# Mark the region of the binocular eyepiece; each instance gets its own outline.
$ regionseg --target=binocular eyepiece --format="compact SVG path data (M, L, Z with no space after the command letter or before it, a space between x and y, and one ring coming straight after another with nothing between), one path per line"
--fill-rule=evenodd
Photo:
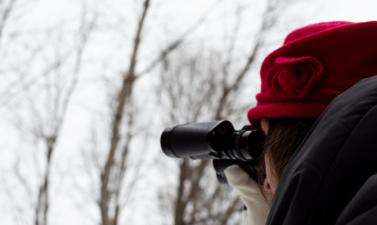
M265 136L263 132L250 126L245 126L240 130L235 130L232 124L226 120L221 121L198 123L188 123L165 129L161 136L161 146L164 153L168 156L178 158L200 159L204 160L212 158L218 178L220 182L226 182L225 176L223 170L228 166L232 164L237 164L240 166L254 178L256 177L256 171L255 164L262 152Z

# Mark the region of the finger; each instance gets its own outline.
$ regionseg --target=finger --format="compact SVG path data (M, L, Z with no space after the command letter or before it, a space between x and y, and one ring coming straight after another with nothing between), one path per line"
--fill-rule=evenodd
M244 194L258 194L260 193L260 189L257 183L242 169L237 165L231 165L224 170L224 172L229 184L240 192Z

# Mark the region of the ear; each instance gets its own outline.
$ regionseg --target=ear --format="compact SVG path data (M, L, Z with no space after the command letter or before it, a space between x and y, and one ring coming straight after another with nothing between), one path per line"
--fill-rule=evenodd
M263 183L263 186L264 192L268 194L272 194L272 190L271 185L268 179L266 177Z
M268 120L264 119L263 118L260 122L260 126L262 130L265 134L266 136L268 133L269 128L269 124Z

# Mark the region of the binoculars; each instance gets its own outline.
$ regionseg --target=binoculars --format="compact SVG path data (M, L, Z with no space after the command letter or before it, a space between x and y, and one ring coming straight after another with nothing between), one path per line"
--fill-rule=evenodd
M257 180L257 164L263 149L265 138L264 132L249 125L245 126L240 130L235 130L231 122L224 120L220 121L197 123L190 123L179 125L165 129L161 136L161 145L163 153L168 156L176 158L182 158L206 160L212 160L216 175L220 183L227 183L226 178L223 170L230 165L237 164L250 175L253 179Z

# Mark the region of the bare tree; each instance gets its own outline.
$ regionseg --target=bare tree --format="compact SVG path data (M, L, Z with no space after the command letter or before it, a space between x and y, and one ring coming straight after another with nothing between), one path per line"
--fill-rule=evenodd
M168 65L163 72L161 82L161 101L168 109L167 117L168 123L181 123L189 121L195 121L212 120L217 113L218 101L222 95L222 91L221 87L222 81L220 73L222 69L217 65L221 57L219 52L212 50L205 51L202 47L200 50L192 52L188 51L181 51L174 56L167 64ZM180 161L178 168L177 186L175 191L175 195L172 200L170 194L168 199L162 197L162 201L169 201L165 205L171 205L173 217L173 224L178 225L207 224L231 224L237 221L232 216L233 213L242 207L235 197L232 198L226 186L220 186L214 178L214 174L213 169L209 169L210 161L191 161L187 159ZM163 196L169 193L162 193Z
M9 0L7 1L5 0L0 2L0 40L2 40L3 34L6 27L8 21L11 16L12 12L13 13L15 5L17 2L17 0Z
M142 32L150 5L150 0L145 0L143 4L143 9L140 17L138 21L137 28L127 71L122 74L122 84L120 89L118 92L113 111L113 120L111 123L111 138L109 150L106 159L105 163L101 170L100 179L100 196L98 202L101 215L101 225L117 225L121 208L119 199L119 195L124 174L125 173L126 159L129 148L129 140L126 140L126 143L122 145L121 141L121 130L124 118L124 112L125 108L129 102L137 75L136 74L137 59L142 36ZM117 152L121 152L120 154L121 158L119 163L116 163L116 157L119 153Z
M238 27L239 19L235 27L229 46L225 52L211 51L206 55L199 53L204 51L203 47L198 52L182 52L174 57L170 57L165 60L165 66L162 72L161 91L163 104L167 109L168 118L163 118L170 124L208 120L217 120L236 116L232 112L239 112L246 106L233 104L233 97L240 93L240 85L255 62L259 51L264 42L264 34L274 26L284 4L277 0L269 0L264 14L261 20L261 24L243 65L239 69L234 69L235 63L234 47L237 40ZM224 191L222 187L216 184L208 175L209 162L204 160L197 162L182 160L179 164L179 172L177 178L176 196L170 200L174 206L172 210L174 225L211 224L215 225L224 224L233 224L238 221L232 217L236 211L240 209L239 201ZM235 15L239 18L239 12Z
M38 177L37 187L32 187L33 183L19 168L18 164L15 165L15 174L19 181L20 185L24 188L31 200L31 208L34 212L34 225L47 225L50 205L50 195L51 171L53 162L53 158L57 148L59 139L61 135L61 130L66 118L71 98L76 88L83 63L84 53L94 26L95 18L88 18L86 8L83 6L83 10L80 27L76 33L78 38L77 43L72 50L62 50L59 45L54 45L55 58L50 58L51 62L38 76L37 82L32 84L35 86L34 91L28 90L24 90L28 106L26 109L29 113L28 118L19 117L17 127L27 135L31 135L37 144L35 151L35 155L39 155L40 148L44 149L41 157L42 161L35 159L35 164L40 173ZM50 47L40 47L42 55L45 49ZM37 97L38 96L43 96L43 100ZM31 122L29 116L33 117ZM46 43L41 44L46 46Z
M121 75L121 86L116 92L115 97L112 103L112 112L110 128L111 132L108 150L106 150L104 165L100 167L99 192L98 206L100 210L101 220L101 225L115 225L119 224L119 219L126 201L121 199L121 193L127 189L127 194L130 195L132 190L132 186L135 186L137 174L133 174L135 178L130 183L126 188L124 181L129 162L130 143L135 135L133 131L134 127L134 111L132 110L135 106L132 100L132 96L135 91L134 89L136 82L139 78L148 74L160 65L168 56L182 45L188 36L196 30L206 19L213 6L190 27L160 51L154 59L147 63L145 68L138 71L138 57L143 38L143 32L150 8L150 0L145 0L142 5L142 9L138 19L131 49L131 53L128 63L128 67ZM215 5L219 4L215 1Z
M45 143L46 151L45 156L46 166L38 192L37 203L35 210L35 225L48 225L47 220L49 205L49 188L52 158L53 154L56 149L56 144L59 137L62 125L63 125L69 103L72 95L76 87L82 63L83 53L87 44L90 33L93 27L92 21L88 24L82 24L80 32L81 38L75 51L75 61L73 67L73 77L64 91L61 87L55 86L55 98L53 103L56 107L54 111L54 117L53 121L49 121L53 124L51 131L41 130L37 131L37 134L41 140ZM59 63L55 69L62 65L59 65Z

